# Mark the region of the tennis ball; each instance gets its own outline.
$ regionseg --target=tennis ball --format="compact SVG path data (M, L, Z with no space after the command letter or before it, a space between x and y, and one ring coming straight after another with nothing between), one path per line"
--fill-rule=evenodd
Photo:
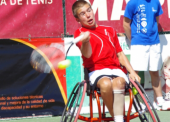
M58 68L61 69L65 69L70 66L71 62L71 61L67 59L67 60L62 61L58 63Z
M138 94L138 92L135 87L132 87L132 92L134 95Z

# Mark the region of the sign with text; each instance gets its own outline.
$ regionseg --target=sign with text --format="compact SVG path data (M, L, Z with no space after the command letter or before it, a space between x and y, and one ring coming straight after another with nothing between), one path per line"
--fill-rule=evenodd
M126 4L129 0L85 0L91 3L93 10L94 11L97 24L102 25L112 26L117 32L117 33L121 33L124 32L123 25L123 17ZM66 28L67 34L72 35L73 35L75 30L79 28L80 26L73 16L71 6L72 8L72 4L77 0L66 0L66 23L67 27ZM168 23L170 20L170 0L160 0L164 13L160 17L159 31L169 31L170 29L170 23Z
M0 54L0 78L1 76L0 85L0 119L10 117L21 117L30 116L51 115L55 115L60 116L65 106L67 100L66 89L66 77L65 79L66 71L64 70L58 70L54 71L50 74L45 73L41 73L37 71L31 66L30 61L30 56L33 50L37 46L44 44L55 43L59 43L64 45L62 38L35 38L30 40L26 39L0 39L0 46L1 49Z
M46 37L61 37L61 34L65 33L64 32L63 11L62 4L62 0L0 0L0 9L1 7L0 14L0 37L1 39L8 38L17 38Z

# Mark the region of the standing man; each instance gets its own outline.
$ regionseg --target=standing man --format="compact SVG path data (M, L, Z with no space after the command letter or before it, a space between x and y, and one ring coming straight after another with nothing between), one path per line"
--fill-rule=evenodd
M100 88L101 96L115 122L124 122L124 96L125 86L126 82L129 82L128 79L121 66L122 65L126 67L130 74L129 75L132 80L136 80L140 82L140 78L132 68L128 60L124 54L120 46L116 32L112 27L97 25L94 14L93 9L92 9L90 4L84 0L78 0L73 4L72 9L73 14L77 22L81 24L81 27L75 31L74 36L75 37L80 36L78 35L84 34L83 40L82 38L81 41L76 44L80 50L82 54L83 63L84 67L88 70L90 82L93 88L96 87Z
M123 23L123 26L127 37L131 42L131 61L130 61L133 68L136 72L137 73L140 71L147 71L149 68L149 71L151 78L152 85L154 92L155 101L157 106L162 107L162 109L167 109L167 105L163 103L165 102L162 96L161 84L159 76L159 71L161 68L162 61L161 58L161 50L158 30L159 16L164 13L163 12L159 0L130 0L127 4L125 11Z

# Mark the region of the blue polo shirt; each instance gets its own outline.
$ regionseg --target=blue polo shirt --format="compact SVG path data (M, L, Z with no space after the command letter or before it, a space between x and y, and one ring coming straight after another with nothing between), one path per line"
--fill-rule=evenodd
M131 23L131 45L151 45L160 43L158 31L157 20L156 22L156 17L162 14L163 12L163 11L160 4L159 0L131 0L127 3L125 11L124 16L125 17L129 18L132 22Z

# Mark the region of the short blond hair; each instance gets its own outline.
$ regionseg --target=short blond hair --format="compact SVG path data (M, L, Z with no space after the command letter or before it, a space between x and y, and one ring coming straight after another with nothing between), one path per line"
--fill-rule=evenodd
M164 66L170 64L170 56L167 56L164 61L162 67L161 72L163 72Z
M166 57L166 58L163 63L163 66L169 64L170 64L170 56Z
M82 7L87 4L91 7L90 3L86 2L88 1L83 0L79 0L75 2L72 6L72 12L75 18L78 18L77 14L77 10L81 7Z

